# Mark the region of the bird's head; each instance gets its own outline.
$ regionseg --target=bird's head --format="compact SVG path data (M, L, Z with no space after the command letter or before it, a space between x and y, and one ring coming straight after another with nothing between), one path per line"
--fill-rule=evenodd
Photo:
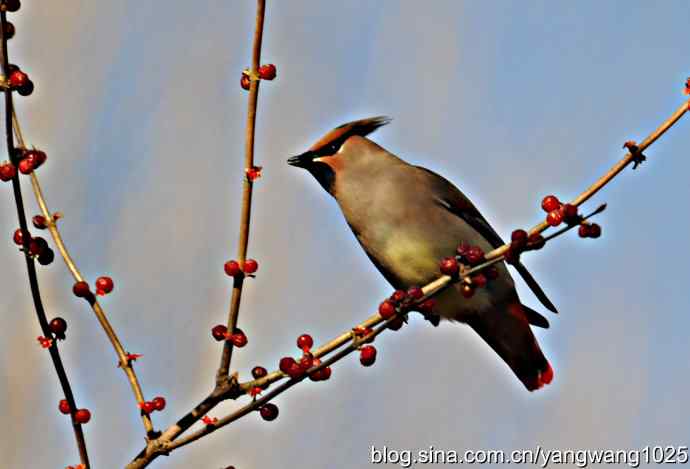
M389 123L391 118L381 116L354 121L344 124L330 131L320 139L305 152L287 159L288 164L308 170L329 193L333 194L333 187L337 174L356 161L360 157L366 153L362 147L363 142L368 142L365 137L380 127Z

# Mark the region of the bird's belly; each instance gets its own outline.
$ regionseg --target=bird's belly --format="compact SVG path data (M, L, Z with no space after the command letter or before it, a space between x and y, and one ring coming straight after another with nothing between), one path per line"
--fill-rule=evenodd
M440 276L439 261L444 257L455 255L455 241L449 244L441 232L436 236L422 236L399 227L381 236L383 232L372 233L360 232L357 237L367 253L384 276L397 289L407 289L412 286L424 286ZM507 271L502 263L499 266L499 277L491 282L486 288L477 289L471 298L466 298L462 295L459 284L451 285L435 297L436 305L433 312L447 319L462 321L464 317L491 309L496 302L507 294L510 286L506 281ZM461 237L457 242L463 241Z

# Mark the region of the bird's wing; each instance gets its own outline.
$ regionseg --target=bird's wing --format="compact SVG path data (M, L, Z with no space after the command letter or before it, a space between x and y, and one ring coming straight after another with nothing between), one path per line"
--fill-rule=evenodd
M504 242L468 198L448 180L434 172L419 166L415 167L426 172L433 186L434 192L437 196L437 202L455 215L461 218L480 234L495 248L502 246ZM514 266L520 275L535 295L546 308L557 314L556 308L534 278L522 263L518 262Z

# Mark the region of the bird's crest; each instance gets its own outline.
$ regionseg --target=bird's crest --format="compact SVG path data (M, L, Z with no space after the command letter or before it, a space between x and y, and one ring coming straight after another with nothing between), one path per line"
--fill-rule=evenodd
M339 126L328 133L308 149L314 151L324 147L332 142L340 140L341 142L351 136L356 135L364 137L375 131L380 127L389 123L391 118L384 116L379 116L370 118L353 121Z

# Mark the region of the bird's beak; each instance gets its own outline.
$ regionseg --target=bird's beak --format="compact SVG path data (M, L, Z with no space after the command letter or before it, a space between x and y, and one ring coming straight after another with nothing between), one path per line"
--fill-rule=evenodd
M287 163L293 166L305 168L311 164L316 156L311 150L306 152L292 157L287 160Z

